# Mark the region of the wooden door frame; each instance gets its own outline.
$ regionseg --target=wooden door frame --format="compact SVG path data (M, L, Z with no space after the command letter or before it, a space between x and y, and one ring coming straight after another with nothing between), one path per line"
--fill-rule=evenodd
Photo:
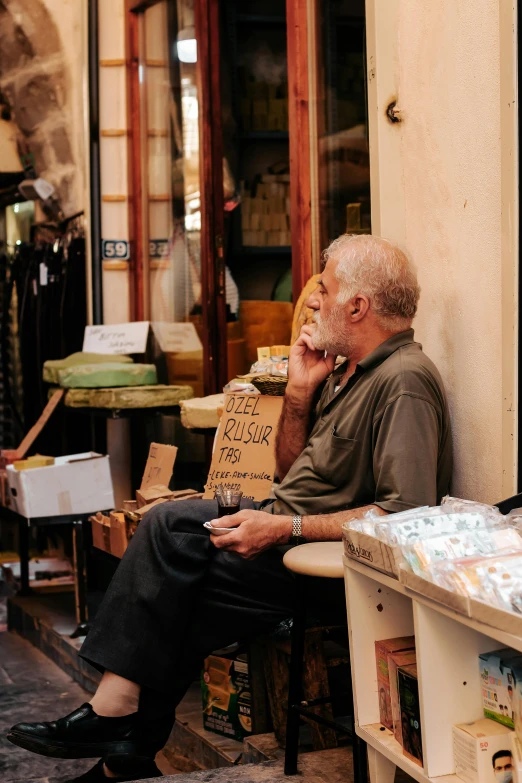
M227 367L225 265L223 244L224 218L223 180L219 53L220 39L219 0L194 0L196 38L198 43L197 82L199 110L201 221L201 272L205 394L218 393L229 380ZM129 185L129 236L131 244L131 312L134 320L142 320L144 315L145 268L143 239L144 219L144 170L142 156L143 143L141 127L141 100L139 76L140 55L139 46L139 14L162 0L126 0L126 55L128 70L128 118L129 138L128 163Z
M290 187L291 199L292 277L292 287L294 303L296 302L302 289L313 273L312 213L311 208L312 187L311 180L312 163L310 141L309 48L308 40L310 19L307 0L286 0L289 115Z

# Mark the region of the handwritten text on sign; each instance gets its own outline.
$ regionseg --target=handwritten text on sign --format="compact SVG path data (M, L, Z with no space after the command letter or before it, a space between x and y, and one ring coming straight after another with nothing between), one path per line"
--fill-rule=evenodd
M119 355L144 353L146 349L149 330L149 322L129 322L131 323L104 325L100 326L89 326L85 328L83 351L95 353Z
M274 479L275 465L275 440L279 418L281 413L283 398L258 395L242 395L232 394L225 397L224 409L217 436L210 470L205 490L204 498L213 498L215 489L221 484L226 488L241 490L244 496L257 500L262 500L268 497Z

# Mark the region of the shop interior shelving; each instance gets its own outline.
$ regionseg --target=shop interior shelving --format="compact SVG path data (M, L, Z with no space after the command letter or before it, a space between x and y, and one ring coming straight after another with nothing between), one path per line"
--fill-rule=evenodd
M237 161L237 179L253 183L262 173L267 173L270 165L284 159L289 160L289 130L256 130L243 126L240 108L243 92L239 76L249 46L259 46L264 43L269 51L286 54L286 21L284 0L271 0L267 3L258 1L250 4L251 12L244 12L242 0L226 0L223 6L226 35L227 54L230 60L231 92L231 105L237 128L235 138ZM279 280L291 267L291 246L243 245L241 226L241 206L232 213L227 256L227 262L238 286L241 299L270 299Z
M467 617L410 590L394 579L358 562L344 557L345 578L355 709L356 733L367 742L371 783L393 783L397 766L420 783L435 780L439 783L461 783L454 773L452 726L481 718L483 713L478 654L509 646L522 652L522 638L499 630ZM423 758L423 767L407 758L392 733L380 725L375 653L375 641L415 634L419 689Z

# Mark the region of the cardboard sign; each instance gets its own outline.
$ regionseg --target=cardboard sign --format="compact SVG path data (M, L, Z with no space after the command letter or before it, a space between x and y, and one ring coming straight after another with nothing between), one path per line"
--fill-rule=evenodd
M213 499L215 490L221 483L225 488L241 490L244 496L256 500L262 500L268 497L273 482L275 469L275 439L283 402L283 397L230 394L225 397L224 410L217 434L211 466L205 488L204 498Z
M152 443L150 448L148 457L141 483L140 490L145 490L153 486L160 485L168 486L172 476L174 464L177 453L177 447L169 445Z
M146 322L132 322L113 325L86 326L84 336L83 351L87 352L114 355L131 354L140 354L145 352L146 348L150 323Z
M198 335L194 324L190 322L171 323L161 322L156 322L152 324L152 329L162 351L171 353L201 351L202 345Z

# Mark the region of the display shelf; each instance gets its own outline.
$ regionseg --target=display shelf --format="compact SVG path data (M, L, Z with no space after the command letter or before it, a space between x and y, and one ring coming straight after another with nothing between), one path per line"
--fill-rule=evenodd
M473 630L499 642L501 646L510 647L522 652L522 637L511 634L459 613L402 585L399 581L376 570L345 557L343 562L351 569L363 574L371 574L373 579L383 585L424 605Z
M476 720L483 715L482 699L478 661L478 655L507 645L522 651L522 639L469 618L408 589L398 581L358 562L344 557L345 579L356 724L356 733L369 744L370 775L372 783L392 783L395 766L399 767L420 783L431 779L455 781L454 771L452 729L455 724ZM381 731L375 653L375 642L380 640L415 634L424 766L420 767L405 756L390 731Z

